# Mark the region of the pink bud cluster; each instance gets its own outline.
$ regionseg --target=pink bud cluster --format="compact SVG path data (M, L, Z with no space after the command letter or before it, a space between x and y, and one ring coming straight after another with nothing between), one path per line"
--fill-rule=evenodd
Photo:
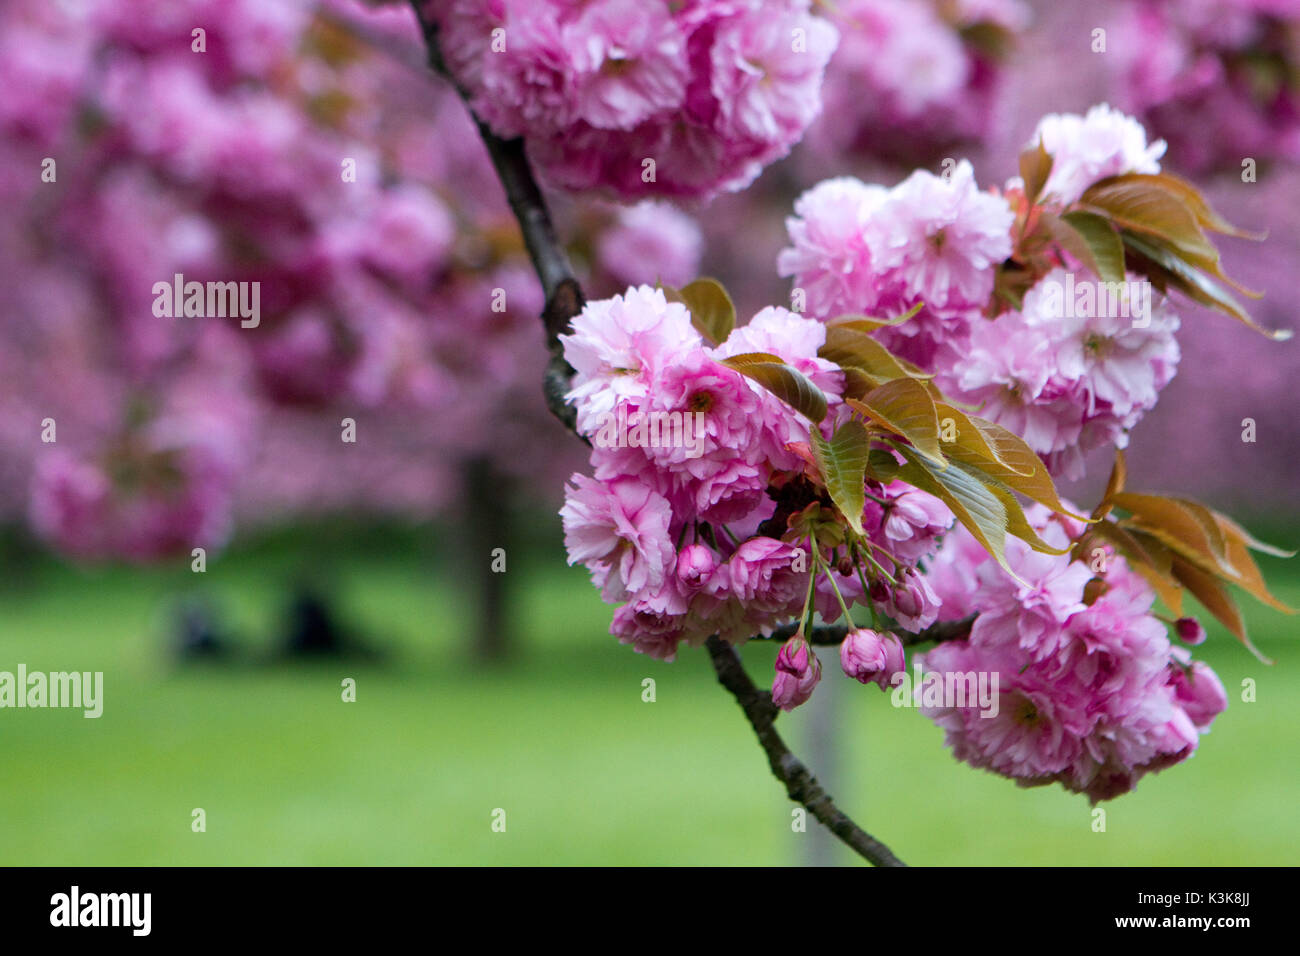
M822 73L837 43L836 29L825 19L811 15L809 0L694 0L682 4L657 0L602 0L598 4L565 0L438 0L427 5L440 26L440 44L450 71L470 93L475 111L502 137L524 136L532 159L549 183L572 190L597 190L623 199L643 197L702 197L746 187L768 163L785 155L819 112Z

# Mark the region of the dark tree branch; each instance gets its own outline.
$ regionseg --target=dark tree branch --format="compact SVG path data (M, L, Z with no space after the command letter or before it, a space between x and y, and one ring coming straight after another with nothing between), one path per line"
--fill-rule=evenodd
M564 400L574 371L564 358L559 336L569 330L571 319L581 311L585 303L584 296L552 222L547 205L529 165L522 138L506 140L499 137L470 108L470 114L486 147L511 209L519 225L532 263L543 289L545 304L542 316L550 360L544 375L543 388L548 409L571 431L576 434L576 411ZM438 41L438 24L423 13L421 0L410 0L427 46L430 67L451 82L468 106L470 97L447 70Z
M839 809L806 766L790 751L774 727L778 709L772 702L770 694L759 689L745 671L738 655L732 646L715 635L709 638L706 645L719 681L734 697L751 725L767 757L773 775L784 784L789 798L807 808L817 819L857 853L877 866L898 867L906 866L886 846L864 831Z
M522 139L503 140L495 134L470 110L502 184L543 289L546 303L542 317L551 358L545 373L544 388L548 408L576 435L576 412L563 400L575 371L564 359L559 336L569 329L571 320L584 306L584 296L554 228L546 204L529 165ZM860 828L838 808L809 771L784 744L772 725L778 712L768 693L760 691L746 674L735 650L715 636L710 638L707 646L720 683L737 699L768 757L773 774L785 785L788 796L805 807L847 845L876 866L904 866L890 850ZM429 65L453 84L468 106L471 98L447 71L438 42L438 25L424 14L422 0L411 0L428 52Z

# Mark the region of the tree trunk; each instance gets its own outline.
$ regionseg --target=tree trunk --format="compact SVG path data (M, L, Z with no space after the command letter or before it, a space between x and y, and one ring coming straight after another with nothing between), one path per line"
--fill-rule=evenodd
M472 647L475 658L483 662L498 663L509 658L515 649L509 628L507 575L510 561L517 556L510 554L507 480L487 458L476 458L467 463L464 470L465 496L463 550L472 598Z

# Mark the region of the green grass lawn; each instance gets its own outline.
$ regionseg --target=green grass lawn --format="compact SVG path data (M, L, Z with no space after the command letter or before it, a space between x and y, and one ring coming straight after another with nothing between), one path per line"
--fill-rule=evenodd
M799 862L808 837L791 831L791 809L735 703L716 685L704 651L686 649L674 665L647 660L607 636L608 614L580 571L566 569L549 555L510 565L520 657L509 667L483 671L470 662L460 588L427 554L404 545L390 549L245 549L213 562L202 579L186 571L70 570L39 563L6 570L0 597L0 670L103 670L105 711L97 721L68 710L0 710L0 864L778 864ZM1107 804L1107 832L1097 834L1087 800L1053 789L1027 790L952 761L932 723L827 668L839 730L833 791L844 810L914 864L1291 864L1300 838L1297 702L1300 698L1300 647L1293 620L1251 604L1252 635L1277 664L1266 668L1220 630L1201 651L1229 687L1232 704L1191 762L1143 781L1137 792ZM384 662L174 667L161 651L168 610L180 592L202 584L255 645L273 623L298 554L329 562L334 591L350 619L391 653ZM1282 599L1300 605L1300 569L1267 563ZM758 682L768 684L775 648L754 645L743 652ZM810 716L798 711L779 722L796 751L806 750ZM1246 676L1258 682L1258 702L1241 703L1239 687ZM206 810L207 832L191 832L191 810ZM357 702L341 701L343 678L357 680ZM646 676L658 682L655 703L641 701ZM506 810L506 832L490 828L496 808Z

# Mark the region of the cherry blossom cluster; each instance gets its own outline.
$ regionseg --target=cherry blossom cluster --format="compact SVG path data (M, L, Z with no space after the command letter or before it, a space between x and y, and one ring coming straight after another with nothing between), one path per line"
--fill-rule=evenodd
M768 163L787 154L819 112L822 75L836 44L836 29L825 19L811 15L809 0L696 0L680 4L657 0L607 0L598 4L569 0L433 0L426 8L440 26L440 45L449 70L470 93L475 111L502 137L524 136L533 162L548 182L572 190L596 190L618 197L702 197L746 187Z
M9 518L22 508L43 539L79 559L162 559L222 545L236 516L253 520L295 509L355 506L428 515L455 500L461 462L489 456L508 474L557 459L535 391L546 360L535 346L542 295L486 152L459 96L428 70L418 26L409 5L332 0L312 7L292 0L158 2L85 6L16 0L0 10L4 103L0 105L0 248L9 267L0 276L0 374L3 397L24 410L0 423L0 506ZM574 256L584 285L596 292L654 278L685 282L697 272L700 234L690 217L663 204L593 208L566 230L583 252ZM223 318L155 314L154 284L180 273L185 280L258 283L261 320L252 329ZM365 456L340 454L340 420L357 420ZM40 437L46 417L54 421L58 437Z
M821 663L808 644L805 626L814 610L825 623L848 623L839 658L846 676L889 690L898 687L907 668L900 632L916 633L937 622L974 618L968 637L941 643L920 660L930 674L993 675L997 704L988 710L972 700L928 702L916 688L917 704L944 729L957 757L1031 785L1056 782L1101 801L1131 790L1142 775L1186 760L1227 700L1216 675L1168 639L1166 624L1151 611L1155 595L1147 582L1110 551L1073 560L1068 549L1084 524L1036 505L1026 513L1036 531L1058 554L1034 551L1018 539L1007 539L1005 568L992 558L937 498L902 483L867 482L864 547L846 541L823 491L810 484L799 449L811 438L808 420L724 362L755 351L778 356L823 389L831 409L822 437L845 416L840 372L816 354L826 337L823 324L780 308L766 308L714 348L694 328L689 310L657 289L644 286L587 305L564 340L566 357L577 371L569 398L576 407L579 431L592 440L591 475L574 474L561 512L570 562L584 564L614 611L612 633L639 652L672 661L681 643L697 646L712 634L735 644L799 621L776 658L771 699L788 710L808 700L821 677ZM689 450L681 443L611 439L611 424L671 415L699 415L704 440ZM1191 618L1176 622L1175 632L1188 644L1203 641L1204 630ZM872 628L854 623L854 605L870 609Z
M1012 778L1025 787L1057 782L1072 791L1087 794L1094 803L1131 791L1143 775L1183 761L1195 752L1200 736L1227 706L1226 690L1213 670L1170 641L1165 624L1151 611L1154 595L1149 585L1117 555L1103 552L1084 561L1030 551L1018 541L1008 541L1008 563L1019 579L993 562L970 534L959 528L948 536L929 569L929 578L942 603L940 618L955 619L977 613L968 640L943 642L923 655L922 667L935 674L996 673L1001 701L992 717L971 705L921 703L923 712L945 730L947 742L958 759ZM1036 506L1028 516L1047 541L1063 548L1082 530L1080 524ZM1191 645L1204 640L1204 632L1193 618L1180 619L1174 632Z
M937 618L938 600L917 567L954 519L939 499L899 482L871 483L862 521L868 535L861 549L851 549L838 534L830 501L803 474L810 422L755 382L724 363L727 358L759 352L778 356L823 390L832 408L823 436L850 411L842 402L843 373L816 353L826 340L824 324L775 306L764 309L714 348L692 326L690 312L659 290L642 285L612 299L589 303L564 339L565 356L576 370L570 401L576 406L579 432L592 439L592 475L574 474L562 513L570 563L584 563L607 601L618 604L611 631L640 652L671 661L681 641L696 646L713 634L737 643L818 611L825 621L838 620L855 603L873 607L909 629L925 628ZM607 441L609 425L636 415L666 417L698 415L704 440L697 444ZM808 698L819 672L801 631L779 657L776 702L790 708ZM902 669L902 648L898 640L862 631L845 651L845 669L863 681Z
M1203 174L1217 170L1241 173L1243 160L1297 162L1300 158L1300 9L1290 0L1130 0L1117 50L1126 104L1171 144L1182 168Z
M862 515L838 514L809 450L852 416L843 370L821 356L829 320L844 315L911 316L876 327L871 335L930 374L943 390L1020 437L1058 473L1077 474L1088 447L1118 445L1176 372L1178 322L1166 302L1134 280L1123 315L1074 299L1073 285L1090 280L1082 264L1067 256L1037 276L1017 309L993 309L997 270L1014 250L1026 187L1017 178L1000 191L980 191L966 162L940 176L919 170L891 189L842 177L819 185L799 199L778 264L808 315L769 306L713 346L675 295L645 285L588 305L564 340L579 431L592 442L590 475L574 475L562 511L570 562L584 564L615 610L611 632L640 652L671 661L681 643L698 644L712 635L734 643L784 627L794 632L776 658L771 698L787 710L810 698L822 668L807 639L813 617L848 625L839 660L847 676L900 694L905 680L904 635L923 632L937 621L972 622L969 634L941 643L919 660L931 674L992 676L996 705L917 696L917 703L943 727L958 758L1029 784L1056 782L1099 801L1131 790L1141 776L1186 759L1227 701L1215 673L1171 642L1147 581L1112 551L1086 561L1070 553L1084 523L1036 505L1026 513L1038 544L1007 537L1004 561L992 557L940 499L899 480L883 485L868 475ZM1055 160L1040 189L1040 208L1062 210L1100 179L1128 172L1156 172L1163 143L1149 144L1140 125L1104 106L1084 116L1048 116L1033 137ZM741 371L756 354L786 363L824 393L829 412L817 426ZM634 420L665 420L694 418L703 440L694 444L633 440L617 431ZM1171 623L1184 644L1204 639L1200 625L1190 618ZM856 622L854 605L868 609L871 627ZM857 517L866 534L847 533Z
M1013 251L1014 202L1024 186L1016 177L1001 192L979 190L970 163L962 161L940 176L920 169L891 189L846 177L824 181L801 196L787 225L791 244L777 258L780 274L791 276L811 315L826 319L845 314L891 315L920 305L916 319L877 333L885 344L935 375L945 393L980 409L980 414L1021 435L1057 475L1079 477L1087 450L1105 446L1126 447L1129 431L1174 376L1180 354L1174 335L1179 322L1166 300L1133 274L1113 303L1094 277L1074 261L1041 276L1024 297L1022 308L988 319L997 265ZM1081 115L1051 115L1043 119L1033 137L1053 158L1041 202L1057 209L1076 201L1091 183L1124 172L1158 173L1164 142L1148 144L1142 125L1104 105Z

